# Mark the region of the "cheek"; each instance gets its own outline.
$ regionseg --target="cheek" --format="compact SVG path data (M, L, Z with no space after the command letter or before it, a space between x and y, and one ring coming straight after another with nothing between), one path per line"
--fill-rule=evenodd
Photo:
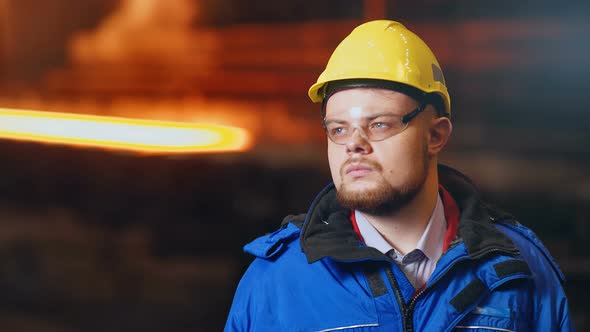
M343 147L337 146L329 141L328 146L328 153L327 151L329 165L332 178L335 184L338 185L340 181L340 169L342 165L345 161L347 156L345 151L341 151Z
M408 140L400 141L393 142L394 143L380 149L377 158L383 169L382 175L388 180L392 182L396 182L407 177L415 172L417 166L421 160L422 146L421 144Z

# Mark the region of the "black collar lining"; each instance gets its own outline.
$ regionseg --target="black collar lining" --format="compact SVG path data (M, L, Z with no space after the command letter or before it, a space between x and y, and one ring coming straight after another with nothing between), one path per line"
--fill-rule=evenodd
M387 260L386 256L374 248L365 246L358 238L350 222L350 211L339 204L336 199L336 191L333 184L330 184L318 195L307 214L302 230L300 241L302 249L305 253L309 264L327 256L337 261L350 262L364 260ZM490 211L489 207L481 201L478 193L474 186L468 178L459 172L447 166L439 165L439 178L440 182L456 201L461 212L459 223L458 237L464 242L470 257L477 258L491 251L499 250L509 254L518 254L518 250L512 241L497 229L492 223L501 213Z

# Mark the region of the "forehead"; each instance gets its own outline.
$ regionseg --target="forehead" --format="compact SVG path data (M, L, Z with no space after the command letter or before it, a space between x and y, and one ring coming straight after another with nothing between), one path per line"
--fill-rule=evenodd
M400 92L390 90L371 88L356 88L352 89L348 89L336 92L329 98L326 104L326 117L350 117L354 118L372 115L378 113L386 113L402 115L417 106L417 102L412 98Z

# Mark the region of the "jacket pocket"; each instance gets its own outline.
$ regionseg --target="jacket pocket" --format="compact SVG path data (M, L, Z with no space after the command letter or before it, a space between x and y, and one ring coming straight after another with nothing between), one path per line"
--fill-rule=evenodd
M514 315L510 308L496 308L487 306L485 307L477 307L455 326L454 331L473 332L495 331L496 332L516 332L517 328L516 315Z

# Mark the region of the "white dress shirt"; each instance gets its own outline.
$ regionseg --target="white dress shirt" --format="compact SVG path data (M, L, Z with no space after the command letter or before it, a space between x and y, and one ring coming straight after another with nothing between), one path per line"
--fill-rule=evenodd
M439 194L435 207L423 234L413 250L404 255L395 250L393 246L387 242L360 211L355 210L355 217L360 233L364 240L366 245L375 248L390 257L400 268L404 273L412 285L417 289L426 284L435 268L437 262L441 256L443 251L444 239L447 227L447 222L444 213L444 207Z

